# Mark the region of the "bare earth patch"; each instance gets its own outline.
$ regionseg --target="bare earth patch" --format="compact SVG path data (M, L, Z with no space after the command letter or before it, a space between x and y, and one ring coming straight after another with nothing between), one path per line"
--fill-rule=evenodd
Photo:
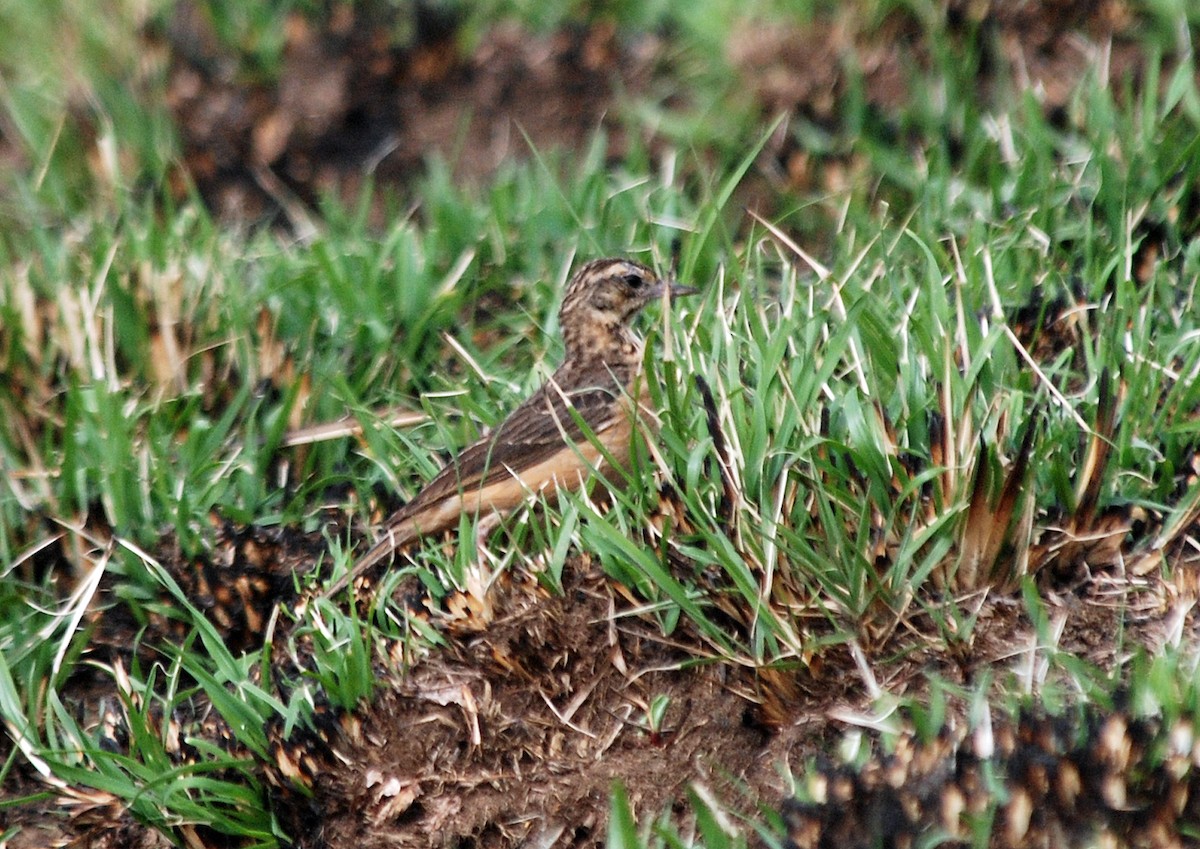
M738 813L777 806L792 793L779 767L803 773L808 760L827 756L846 731L868 722L873 687L909 697L928 692L931 675L959 684L1012 671L1037 686L1045 643L1013 596L983 600L974 630L958 642L943 640L928 619L915 614L859 663L846 646L825 647L804 665L766 671L706 660L707 647L685 626L665 637L653 621L629 614L630 603L583 556L568 565L564 595L548 595L526 576L514 576L490 601L497 613L478 626L449 625L450 645L411 666L379 662L379 697L351 713L325 712L314 729L277 739L277 762L260 764L283 828L303 847L603 845L613 782L623 784L640 818L671 810L686 816L687 788L695 786ZM184 5L167 39L173 47L169 93L183 140L187 171L213 208L234 218L303 214L325 190L352 195L369 175L400 186L418 172L429 153L444 154L464 180L483 176L527 148L522 132L539 148L580 148L601 125L614 133L613 155L621 151L617 92L644 90L656 71L658 42L595 26L535 39L505 27L488 34L473 56L462 56L434 20L407 45L395 46L374 29L335 15L324 32L296 18L288 22L284 73L278 85L248 83L233 71L192 7ZM885 112L906 98L903 65L924 59L911 45L912 25L901 19L883 27L876 42L863 43L845 20L822 21L806 29L758 28L735 34L728 51L765 112L790 111L820 122L833 121L846 84L839 60L857 50L871 105ZM1177 550L1172 581L1107 568L1042 586L1055 646L1108 670L1126 652L1197 639L1195 562ZM1053 3L1011 11L999 4L949 4L959 25L995 27L1001 59L1054 110L1099 55L1116 79L1135 65L1119 34L1130 22L1121 3L1105 1L1084 12L1081 4ZM205 562L185 561L168 540L158 557L238 649L259 645L273 604L293 605L291 574L313 568L320 540L297 533L224 527ZM158 847L168 843L102 794L56 786L43 798L3 811L3 827L25 826L7 846ZM788 189L837 184L843 164L826 160L817 174L808 153L782 141L770 151ZM122 657L138 627L115 608L97 622L96 649ZM8 797L47 789L26 766L5 778ZM82 676L75 691L81 713L114 695ZM795 845L832 845L806 839L810 812L791 808L788 819ZM670 699L662 727L649 727L647 709L661 695ZM177 640L167 620L151 623L144 642ZM878 826L867 804L847 828ZM204 846L230 845L218 834L189 832ZM951 721L962 733L965 705L953 705ZM953 766L954 746L947 742L936 754ZM1178 832L1150 845L1182 845ZM861 844L846 835L838 849Z
M750 709L724 665L700 665L639 618L615 619L615 600L606 580L579 562L564 596L506 590L496 602L504 611L481 634L463 638L394 679L372 706L336 722L313 783L309 834L297 829L301 845L422 846L516 846L530 840L542 845L594 845L602 841L613 782L622 782L639 811L667 810L684 798L689 784L697 781L723 798L738 799L740 786L756 788L746 807L770 784L773 797L782 792L767 731L751 722ZM651 728L646 717L652 700L666 695L671 703L661 728Z
M650 35L624 36L611 26L590 26L537 37L509 24L492 28L470 56L460 54L454 20L437 18L432 5L416 4L415 32L408 42L396 41L394 19L372 20L343 5L321 27L293 14L286 23L283 64L278 83L254 82L237 72L239 58L222 51L199 8L183 2L167 37L172 46L167 98L182 135L186 169L208 203L222 215L238 220L258 220L281 209L293 218L326 192L350 200L371 180L402 189L435 155L449 163L458 179L470 182L493 173L503 163L540 151L583 148L601 128L609 134L610 155L619 157L624 146L619 92L636 93L647 85L661 49L657 39Z

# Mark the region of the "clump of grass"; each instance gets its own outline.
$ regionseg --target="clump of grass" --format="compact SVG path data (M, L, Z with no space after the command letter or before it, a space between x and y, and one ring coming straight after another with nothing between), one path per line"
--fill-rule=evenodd
M1158 530L1135 554L1147 569L1174 569L1173 551L1195 522L1200 488L1188 479L1200 402L1195 215L1199 111L1191 66L1149 62L1147 86L1114 94L1097 80L1082 86L1063 123L1047 119L1031 95L1005 108L971 100L970 67L945 43L933 54L949 103L919 102L902 119L915 130L913 150L898 150L861 115L862 139L843 139L876 182L751 223L733 199L768 132L741 128L739 155L716 168L635 148L622 166L609 163L603 139L575 159L548 153L501 171L482 193L461 188L436 164L415 191L422 205L379 235L366 226L369 199L347 210L330 201L311 241L221 231L198 206L162 207L125 190L136 170L109 169L110 193L98 195L63 160L83 156L82 142L63 136L20 85L3 91L5 115L44 157L6 202L6 219L57 225L0 228L0 469L0 558L11 578L0 587L0 710L19 753L59 790L67 783L107 794L179 840L200 826L269 846L275 841L256 764L271 757L263 728L298 726L322 699L348 709L371 694L379 645L409 639L413 656L443 638L386 598L406 570L392 572L368 616L318 604L299 614L292 642L237 656L147 550L170 528L186 556L205 550L211 515L313 530L325 526L321 507L350 489L409 495L436 470L443 452L469 442L545 377L555 361L557 291L581 258L622 252L665 265L673 239L682 238L681 278L707 292L651 320L647 380L662 421L604 512L586 495L568 496L510 527L488 569L537 568L555 590L572 551L592 552L612 578L642 597L664 632L694 631L723 662L799 670L815 656L851 647L870 663L884 663L906 627L945 648L969 643L984 590L1022 588L1028 617L1052 647L1055 633L1029 574L1053 560L1046 532L1060 526L1083 538L1094 521L1128 505L1147 511ZM138 625L171 616L188 637L156 661L98 669L121 685L118 713L130 739L120 752L68 702L69 675L89 654L102 581ZM1051 652L1042 676L998 677L963 695L1074 692L1099 702L1106 692L1068 652ZM1195 695L1172 687L1195 672L1180 658L1174 666L1139 660L1105 674L1133 684L1134 702L1185 715ZM428 547L410 569L435 598L469 586L477 566L471 517L454 553ZM194 733L192 761L181 760L172 717L211 703L231 738L225 749ZM294 427L339 418L350 410L362 436L297 448L284 438ZM104 137L141 139L160 155L157 118L131 137L122 128L140 119L99 98ZM679 501L681 522L646 530L663 482ZM698 798L697 822L707 846L729 842L715 808ZM837 224L824 248L796 242L816 211ZM614 846L650 839L618 804L613 817ZM271 659L304 650L315 662L283 680ZM411 429L382 426L397 409L425 414ZM947 708L934 700L923 722L932 730ZM329 543L340 569L348 559L342 537Z

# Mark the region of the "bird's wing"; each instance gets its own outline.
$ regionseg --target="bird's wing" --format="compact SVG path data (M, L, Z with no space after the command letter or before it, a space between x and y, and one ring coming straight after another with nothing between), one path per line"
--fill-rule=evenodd
M592 435L599 435L629 414L621 400L625 391L609 372L598 372L593 375L578 376L570 382L583 388L563 389L562 382L552 378L511 413L492 434L467 447L453 459L407 504L391 517L389 526L402 523L424 509L448 497L464 492L476 491L489 484L530 468L552 456L567 444L577 443L585 438L580 420L586 423Z

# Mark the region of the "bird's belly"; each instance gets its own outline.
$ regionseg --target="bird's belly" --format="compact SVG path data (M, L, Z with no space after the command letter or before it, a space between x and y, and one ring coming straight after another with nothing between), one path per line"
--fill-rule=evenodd
M449 496L423 519L424 528L451 526L461 514L508 513L538 495L550 495L559 489L573 490L581 488L595 472L606 472L610 460L623 467L628 462L632 429L624 419L596 435L596 441L586 440L563 448L541 461L520 469L507 466L507 474L499 476L481 488Z
M522 469L508 468L509 474L490 483L473 493L463 493L461 508L464 512L509 512L536 495L549 495L559 489L575 490L581 488L595 471L604 471L610 458L621 466L628 462L631 431L628 426L613 426L597 437L598 445L588 440L568 446L542 461Z

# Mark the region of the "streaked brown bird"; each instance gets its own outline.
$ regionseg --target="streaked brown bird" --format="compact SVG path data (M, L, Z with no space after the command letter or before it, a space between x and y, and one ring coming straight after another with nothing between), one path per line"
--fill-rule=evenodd
M630 326L632 318L648 303L665 295L682 296L698 290L659 279L650 268L632 260L614 258L591 261L580 268L568 284L559 314L566 358L545 384L519 406L489 435L464 449L405 505L388 518L382 537L322 595L334 595L372 567L423 535L441 532L458 524L461 514L506 514L537 494L550 494L559 488L576 489L603 463L628 464L637 402L635 391L643 360L643 343Z

